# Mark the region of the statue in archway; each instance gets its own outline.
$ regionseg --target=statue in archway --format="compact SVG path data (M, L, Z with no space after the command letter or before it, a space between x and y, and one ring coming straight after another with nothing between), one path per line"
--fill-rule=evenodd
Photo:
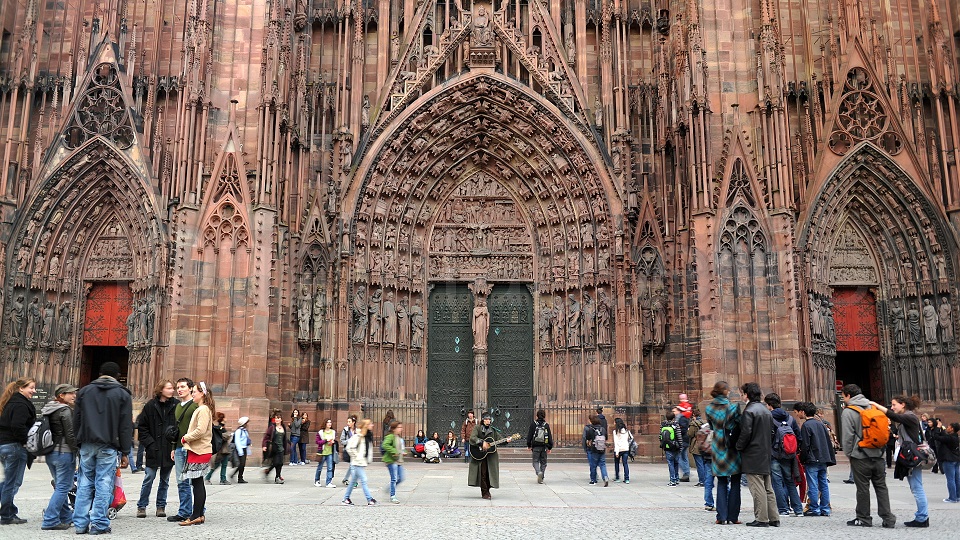
M299 327L298 338L301 342L309 340L311 312L312 312L312 298L308 289L305 286L301 291L301 295L297 306L298 316L298 329Z
M921 315L918 309L916 303L911 303L906 315L910 338L910 342L915 345L919 345L921 342Z
M568 307L567 311L568 347L578 347L581 345L582 319L581 305L572 292L568 296Z
M814 338L823 338L823 327L821 315L821 301L813 294L809 294L810 304L810 316L811 332Z
M931 344L937 343L937 331L939 323L938 319L937 310L932 304L931 299L924 299L922 311L925 339L926 343Z
M405 299L401 299L396 306L396 314L398 331L397 346L404 348L408 347L410 343L411 333L411 327L410 322L408 319L408 310Z
M665 344L666 320L666 316L664 307L659 297L655 297L651 304L651 308L653 323L653 345L658 346Z
M896 344L903 344L906 342L905 321L905 315L904 310L899 301L894 301L890 311L893 328L894 339Z
M135 306L132 306L131 311L126 320L127 332L127 343L128 347L133 346L136 342L137 313Z
M584 345L591 347L595 345L596 329L596 305L592 297L588 294L584 292L583 296L584 300L583 307L583 333Z
M47 301L42 312L42 327L40 341L41 347L51 347L53 340L55 309L52 301Z
M397 314L394 301L394 295L392 291L386 294L386 299L382 304L382 315L383 323L382 327L384 344L395 345L397 338Z
M27 308L27 333L26 337L28 346L32 346L36 344L40 337L43 323L41 309L39 303L39 297L35 296Z
M368 317L368 306L361 288L358 288L355 293L352 306L354 325L354 332L352 338L353 343L363 343L366 337Z
M22 330L24 319L24 314L25 308L23 304L24 297L22 295L18 295L12 303L9 310L8 323L10 330L10 341L14 343L20 343L22 338Z
M381 308L383 290L378 288L370 299L368 310L369 315L370 331L369 341L372 343L381 343L383 338L382 325L382 306Z
M324 292L322 288L318 287L313 298L312 312L313 320L313 341L318 342L320 341L322 336L323 320Z
M64 302L60 305L58 317L58 344L62 346L69 345L71 340L71 310L72 304L69 300Z
M472 326L474 341L474 350L479 351L487 351L487 338L489 331L489 312L486 304L486 300L482 297L478 297L476 305L473 311L473 322Z
M551 338L550 334L552 311L548 306L544 305L541 309L538 324L540 350L546 350L551 348Z
M952 307L947 297L942 297L938 312L939 323L941 331L941 339L944 344L948 345L953 342L954 336L952 317Z
M410 309L411 335L411 349L418 350L422 348L425 325L425 315L418 299Z
M598 290L598 304L597 319L598 337L597 341L598 345L612 345L611 320L611 315L613 307L612 301L606 294L604 289Z
M552 325L554 348L559 349L563 348L565 345L565 330L566 320L564 314L563 303L560 296L556 296L553 303L552 320L551 318Z

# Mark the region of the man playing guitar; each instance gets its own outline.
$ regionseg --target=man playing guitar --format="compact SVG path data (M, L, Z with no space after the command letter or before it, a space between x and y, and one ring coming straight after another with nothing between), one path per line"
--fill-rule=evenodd
M483 460L472 459L469 464L468 485L473 487L480 486L482 499L491 499L490 488L499 488L499 458L497 452L489 452ZM469 442L471 446L480 446L484 452L492 448L487 439L494 439L496 435L495 429L491 426L492 418L488 412L484 412L481 423L476 425L471 432Z

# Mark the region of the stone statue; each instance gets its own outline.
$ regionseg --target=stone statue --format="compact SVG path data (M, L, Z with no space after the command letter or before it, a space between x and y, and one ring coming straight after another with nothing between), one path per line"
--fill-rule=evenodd
M939 321L938 320L937 309L932 304L931 299L924 299L922 311L925 339L926 343L931 344L937 343L937 330Z
M473 349L476 351L487 351L487 338L489 331L489 312L486 305L486 301L483 297L479 297L473 311L473 319L472 326L474 341Z
M597 345L612 345L611 324L611 315L613 307L611 299L606 294L603 288L598 291L598 300L597 323L598 332Z
M595 346L596 327L596 305L590 294L584 293L583 296L584 300L583 309L583 337L585 346L590 347Z
M353 343L363 343L365 339L368 319L367 311L368 307L362 289L358 288L355 294L352 305L354 325L354 332L352 338Z
M595 97L594 106L595 124L598 129L602 129L603 125L603 105L600 98L599 93Z
M832 308L833 304L828 301L823 303L824 338L831 343L836 343L836 338L835 323L832 312Z
M310 337L310 322L312 310L312 298L308 289L305 287L302 288L297 310L298 316L298 329L299 327L298 338L301 341L307 341Z
M126 320L127 332L127 345L131 346L135 344L137 340L136 338L137 314L135 307L132 307L131 311Z
M654 298L651 304L653 339L653 345L658 346L665 344L666 320L666 315L665 310L660 298Z
M893 326L893 331L895 343L900 344L906 344L905 322L904 311L899 301L894 301L890 311L891 315L891 323Z
M921 327L920 323L921 317L920 312L918 311L916 303L911 303L906 315L908 328L909 328L910 342L915 345L919 345L921 342Z
M147 300L143 300L138 307L138 318L137 327L139 336L138 341L147 342L151 336L148 335L148 331L150 326L149 318L150 320L149 308Z
M347 174L350 170L352 163L352 156L353 152L352 143L349 141L343 141L340 146L341 166L343 172Z
M313 299L312 311L313 321L313 341L318 342L320 341L322 336L323 320L324 292L322 288L317 288L316 292Z
M493 31L489 26L489 18L485 6L480 6L472 20L473 24L473 30L474 46L481 47L489 47L493 46Z
M411 349L418 350L422 348L425 325L425 315L418 299L410 309L411 337Z
M579 347L581 344L582 320L581 305L573 293L568 294L567 325L568 334L567 337L567 343L569 347Z
M809 294L810 304L810 322L812 335L816 338L823 338L823 325L821 313L821 301L813 294Z
M397 338L397 323L398 323L394 300L394 296L393 292L388 292L386 298L382 305L382 315L383 323L382 327L383 335L382 343L386 344L395 345Z
M42 317L42 325L40 343L42 347L48 347L53 344L53 340L55 312L55 308L52 301L47 301L43 308Z
M39 303L39 297L34 297L27 308L27 343L29 347L35 344L40 337L43 322L42 319L41 309Z
M370 343L381 343L383 339L382 324L382 311L381 307L383 290L378 288L370 299L368 308L370 327L370 332L369 339Z
M24 314L25 308L23 304L24 298L22 295L18 295L11 304L8 318L10 330L10 341L16 343L20 343L22 339L22 330L24 319Z
M364 128L368 128L370 124L370 110L371 106L368 95L364 95L362 104L361 109L361 126Z
M145 301L146 311L146 339L152 340L154 333L156 314L155 305L153 301L149 300Z
M552 312L548 306L544 305L541 309L538 324L538 329L540 348L542 350L550 349L551 345L550 332Z
M59 306L58 323L58 343L62 345L68 345L71 341L71 311L72 303L69 301L65 301Z
M410 322L408 319L408 311L405 300L400 300L396 307L396 314L398 331L397 346L405 348L409 346L411 335L411 329Z
M555 349L560 349L565 347L565 329L566 321L563 310L563 303L560 296L555 296L553 304L552 321L553 340Z
M939 324L941 331L941 339L944 344L952 344L954 337L952 317L952 307L947 297L942 297L938 312Z

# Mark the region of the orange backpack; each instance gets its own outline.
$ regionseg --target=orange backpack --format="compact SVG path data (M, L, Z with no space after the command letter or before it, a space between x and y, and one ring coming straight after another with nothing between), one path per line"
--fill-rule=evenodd
M866 409L856 406L849 406L849 408L859 412L862 426L862 437L858 444L862 448L882 449L885 448L890 436L890 423L885 414L878 409L871 407Z

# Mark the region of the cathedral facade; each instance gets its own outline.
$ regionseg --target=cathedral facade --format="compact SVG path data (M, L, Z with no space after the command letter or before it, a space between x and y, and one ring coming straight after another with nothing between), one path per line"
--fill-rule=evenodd
M188 374L212 387L224 409L262 419L270 406L307 405L343 413L373 402L424 408L430 428L456 424L469 408L493 409L524 421L536 406L579 411L601 404L649 425L681 391L700 401L716 381L760 381L765 390L830 406L837 382L857 382L878 401L906 391L942 406L960 399L957 347L960 108L960 4L935 0L733 0L718 3L699 0L238 0L19 2L0 2L3 32L0 50L0 210L2 217L0 372L5 380L28 374L44 385L91 380L104 360L119 361L136 399L148 399L158 379Z

